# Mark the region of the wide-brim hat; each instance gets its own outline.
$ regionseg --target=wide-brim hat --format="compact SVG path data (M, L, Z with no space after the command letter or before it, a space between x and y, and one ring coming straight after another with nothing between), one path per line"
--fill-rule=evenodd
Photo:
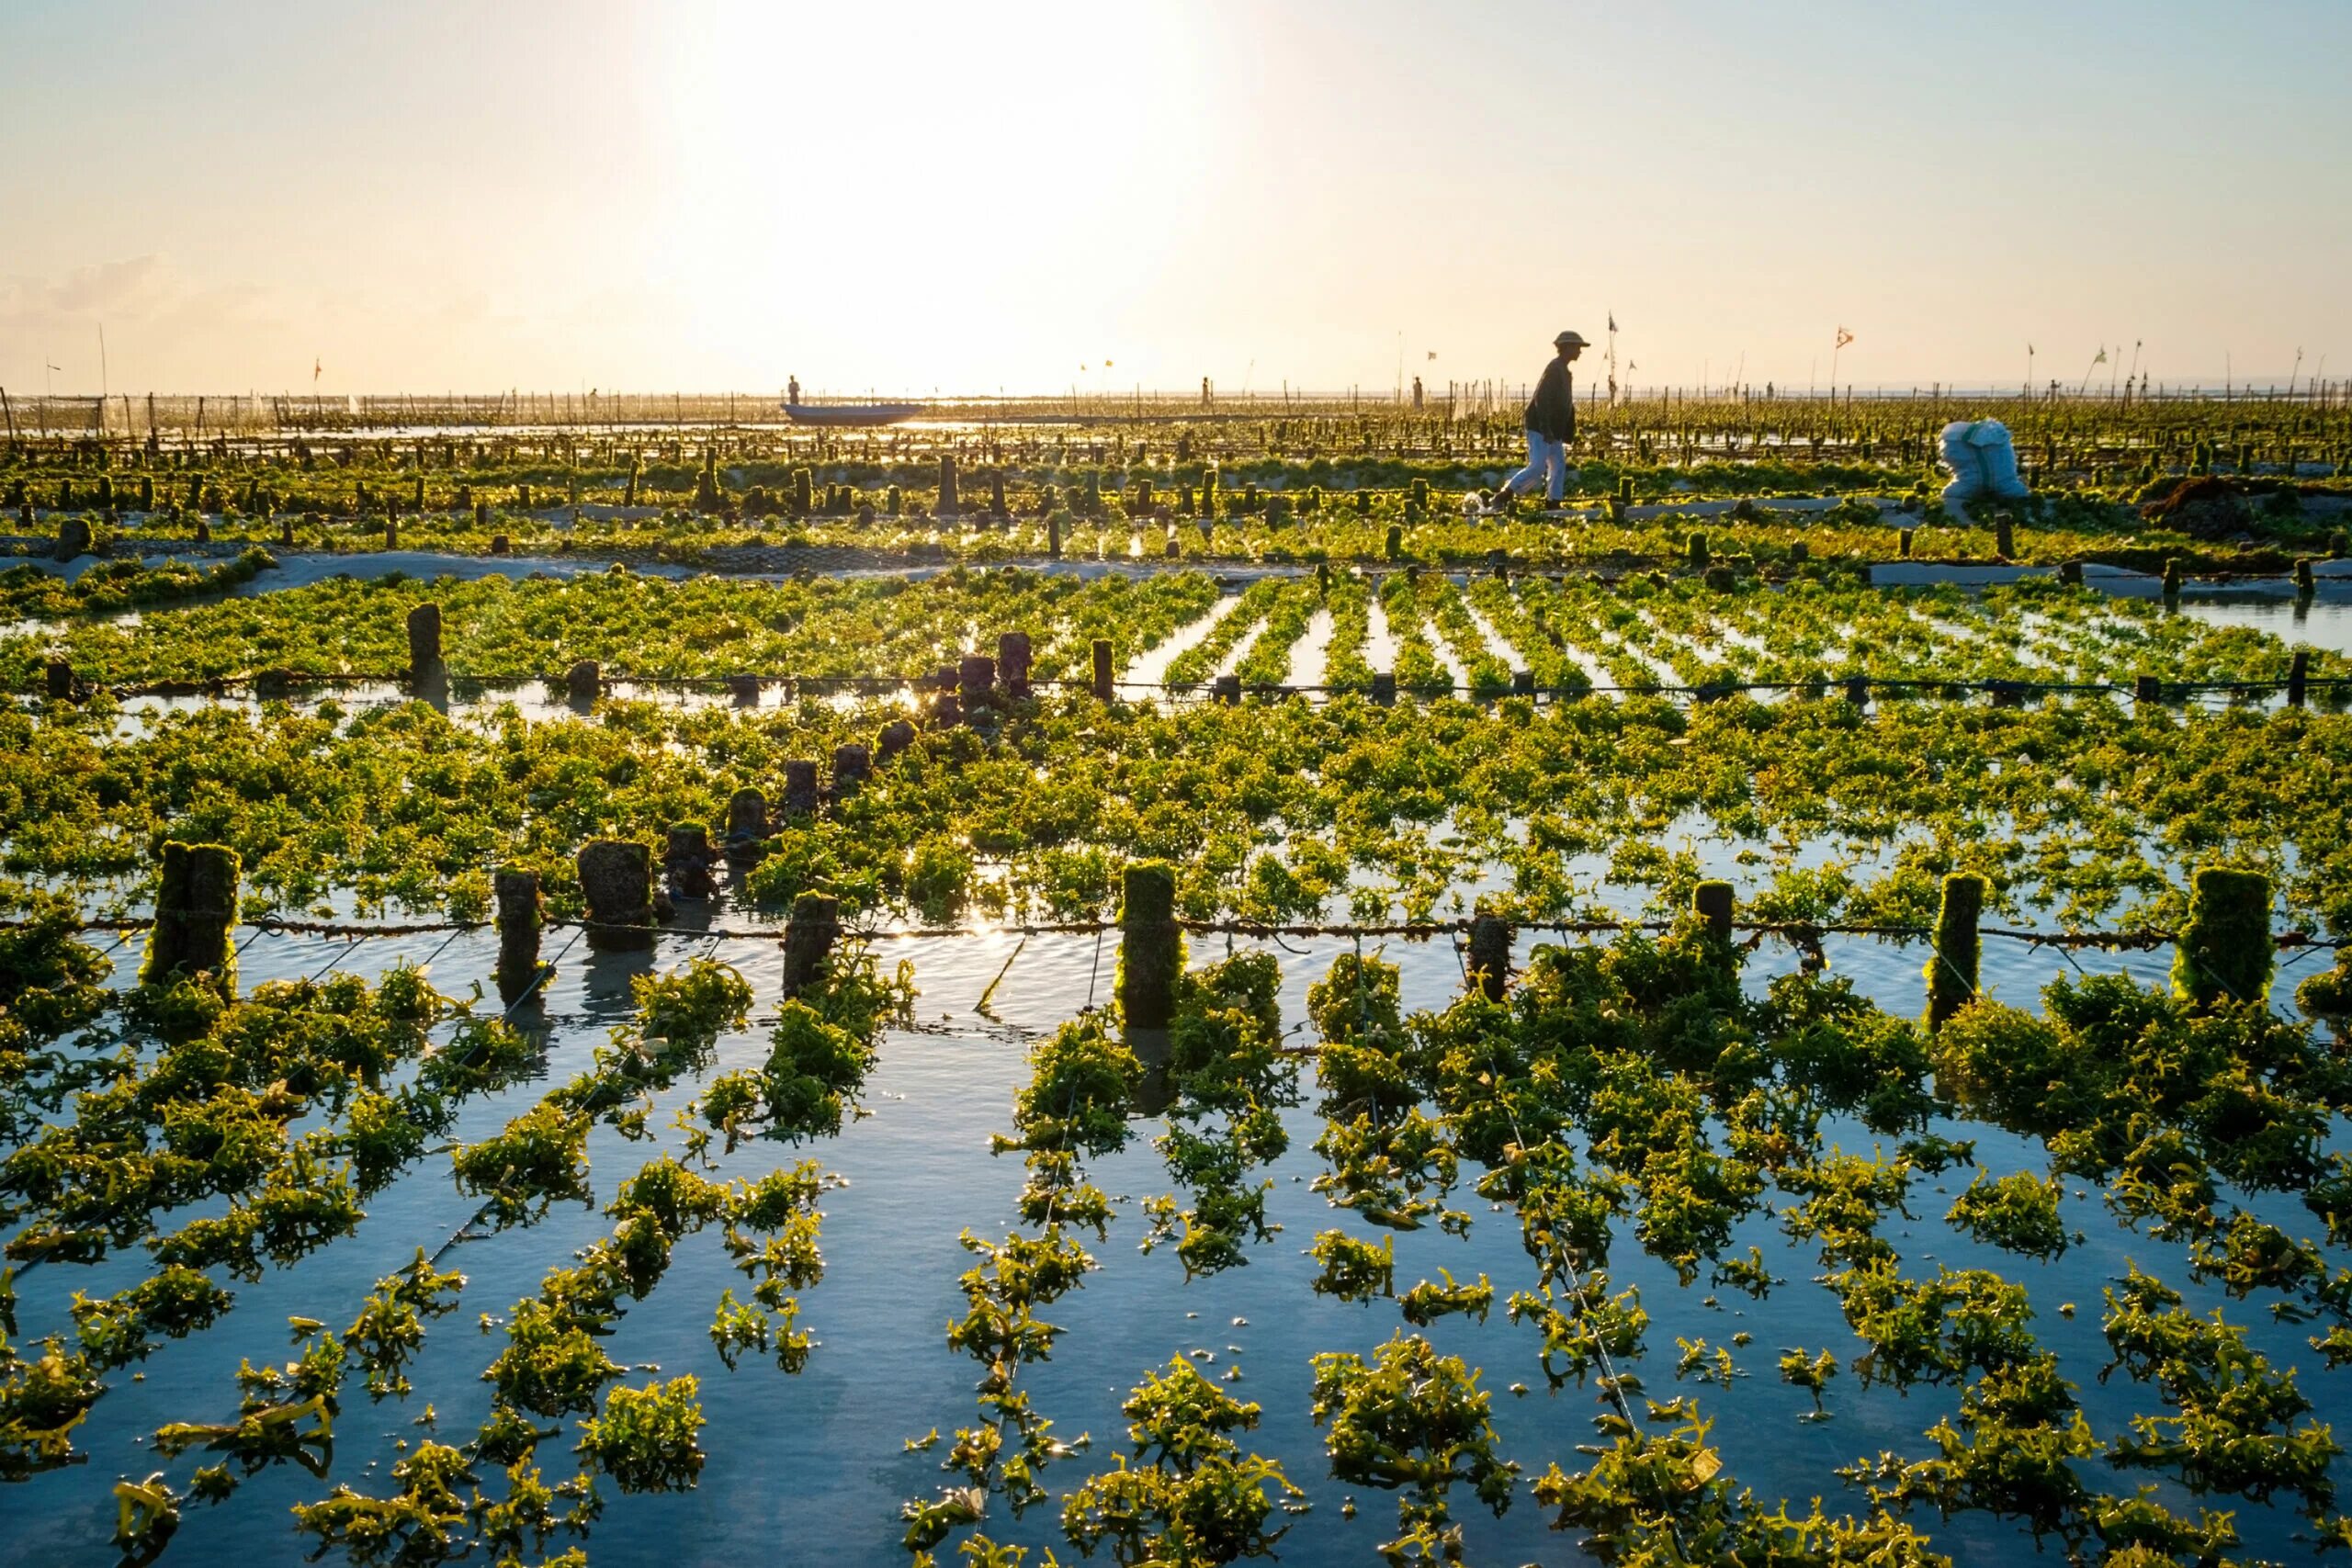
M1555 346L1564 347L1572 345L1588 346L1589 342L1577 332L1571 330L1560 332L1553 341Z

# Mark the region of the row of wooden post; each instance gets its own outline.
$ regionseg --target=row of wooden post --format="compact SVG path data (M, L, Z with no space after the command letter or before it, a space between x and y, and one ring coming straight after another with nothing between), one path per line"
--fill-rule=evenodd
M2208 866L2193 874L2188 920L2179 934L2172 977L2177 993L2199 1005L2267 999L2274 964L2268 877L2256 872ZM242 862L225 845L171 842L163 847L154 921L139 976L143 984L165 983L178 976L209 975L224 995L233 993ZM1173 867L1157 861L1131 863L1123 872L1117 991L1123 1022L1130 1029L1160 1030L1172 1022L1184 956ZM586 908L586 939L598 949L651 947L661 912L650 850L642 843L605 839L582 846L575 865ZM1989 885L1974 873L1946 875L1927 967L1926 1027L1939 1030L1979 994L1982 916ZM497 984L511 1004L537 987L546 973L539 953L544 924L538 874L509 867L492 878L498 936ZM828 895L806 892L796 898L784 937L784 994L787 998L821 982L840 929L838 900ZM1506 997L1516 931L1507 918L1482 910L1469 922L1464 983L1496 1003ZM1734 890L1728 882L1708 881L1694 888L1690 908L1715 938L1728 943L1734 927Z
M1024 631L1001 633L996 656L968 655L934 673L933 683L952 690L961 712L978 712L1000 690L1007 700L1023 701L1033 695L1034 639ZM447 674L442 649L443 615L436 603L413 605L406 616L410 677L418 682ZM1108 638L1091 639L1091 693L1098 701L1111 701L1114 691L1113 676L1114 646ZM574 701L594 701L603 691L601 666L594 660L576 660L565 673L566 694ZM757 704L761 679L750 673L727 676L728 690L740 705Z

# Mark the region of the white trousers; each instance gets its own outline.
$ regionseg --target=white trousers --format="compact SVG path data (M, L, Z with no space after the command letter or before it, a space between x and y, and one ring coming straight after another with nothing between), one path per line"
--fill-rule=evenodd
M1552 440L1531 429L1526 432L1529 457L1527 465L1504 481L1502 487L1506 493L1516 495L1530 490L1539 481L1546 481L1548 501L1556 502L1562 500L1568 471L1566 450L1564 443Z

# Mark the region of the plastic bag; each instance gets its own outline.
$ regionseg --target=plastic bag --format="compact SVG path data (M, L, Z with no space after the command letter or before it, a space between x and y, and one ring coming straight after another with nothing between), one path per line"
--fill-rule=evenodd
M1940 434L1939 444L1943 464L1954 476L1941 492L1941 500L1948 504L1973 500L1985 490L1987 481L1981 448L1971 439L1976 427L1972 422L1961 421L1948 424Z
M2022 479L2011 436L2000 421L1986 420L1976 422L1968 440L1976 452L1984 484L1995 497L2006 500L2026 499L2031 493Z

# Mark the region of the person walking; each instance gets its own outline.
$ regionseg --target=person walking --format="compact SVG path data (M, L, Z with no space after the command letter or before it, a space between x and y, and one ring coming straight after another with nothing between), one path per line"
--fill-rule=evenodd
M1529 463L1502 482L1489 504L1489 514L1506 512L1512 498L1540 482L1545 483L1548 502L1555 505L1562 500L1568 473L1566 446L1576 435L1576 412L1572 366L1588 342L1575 331L1563 331L1555 337L1555 357L1544 367L1526 411L1525 427Z

